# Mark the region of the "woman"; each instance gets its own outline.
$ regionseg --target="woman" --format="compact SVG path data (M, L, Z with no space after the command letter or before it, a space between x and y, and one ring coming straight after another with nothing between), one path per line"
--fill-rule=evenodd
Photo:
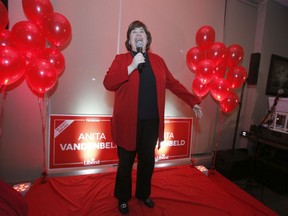
M151 45L152 37L145 24L139 21L134 21L129 26L127 32L127 39L125 43L128 52L116 56L105 77L103 83L106 89L115 92L114 107L112 122L112 135L113 141L117 146L119 161L116 178L114 194L118 201L118 209L123 214L128 214L129 210L128 205L128 201L132 195L132 168L136 154L138 159L137 168L137 178L135 196L149 208L154 208L154 201L150 198L151 190L151 180L154 169L155 158L154 154L157 141L160 149L160 142L164 140L164 124L165 90L166 88L170 90L194 109L196 117L201 118L202 114L201 107L199 106L200 100L189 92L186 88L175 79L169 71L164 61L160 56L148 51Z

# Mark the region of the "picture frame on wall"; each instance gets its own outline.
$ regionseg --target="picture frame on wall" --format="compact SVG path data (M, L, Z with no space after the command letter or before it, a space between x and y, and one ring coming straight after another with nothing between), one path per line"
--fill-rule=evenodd
M272 54L271 57L270 65L267 83L266 90L266 95L272 96L276 96L279 95L279 91L281 93L280 97L288 97L288 58L283 57L278 55Z

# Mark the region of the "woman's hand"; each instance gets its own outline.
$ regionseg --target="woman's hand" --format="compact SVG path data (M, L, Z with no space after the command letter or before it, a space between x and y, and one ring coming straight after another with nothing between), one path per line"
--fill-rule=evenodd
M203 116L202 109L199 105L195 104L193 108L193 110L195 114L196 118L201 119Z
M131 63L128 67L128 75L130 75L133 71L137 69L138 65L142 63L145 63L145 59L142 53L137 53L134 57Z

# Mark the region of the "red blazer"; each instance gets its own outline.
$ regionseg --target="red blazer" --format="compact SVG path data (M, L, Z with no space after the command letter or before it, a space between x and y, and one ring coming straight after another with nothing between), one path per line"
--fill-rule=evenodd
M138 71L133 71L129 77L127 67L132 61L132 57L131 53L117 54L105 77L103 83L107 90L115 92L113 116L112 119L112 136L113 142L129 151L134 151L136 148L136 140L137 120L139 76ZM176 95L187 103L191 108L196 104L200 104L200 99L189 92L179 81L174 78L168 69L163 59L159 56L150 52L148 54L152 69L155 75L158 101L159 117L159 143L164 140L164 121L165 99L165 92L166 88L172 91Z

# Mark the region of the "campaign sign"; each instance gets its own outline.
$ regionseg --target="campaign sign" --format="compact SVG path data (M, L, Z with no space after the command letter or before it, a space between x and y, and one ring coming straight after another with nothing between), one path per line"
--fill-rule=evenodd
M117 146L112 142L111 131L111 116L56 116L50 116L50 168L60 168L79 167L99 165L110 164L116 164L118 159L117 154Z
M167 118L166 116L165 121L164 136L164 140L161 144L161 148L158 150L156 147L155 154L155 159L157 163L157 161L166 160L172 160L177 159L190 158L190 146L191 140L192 122L192 118Z
M49 153L49 169L64 168L69 168L93 166L97 166L111 164L117 164L118 160L117 153L117 147L115 143L113 143L111 133L111 116L99 116L91 115L87 116L69 115L51 115L50 118ZM190 148L192 121L192 118L165 118L165 132L164 136L165 140L161 144L161 148L155 150L155 161L189 158L190 156Z

